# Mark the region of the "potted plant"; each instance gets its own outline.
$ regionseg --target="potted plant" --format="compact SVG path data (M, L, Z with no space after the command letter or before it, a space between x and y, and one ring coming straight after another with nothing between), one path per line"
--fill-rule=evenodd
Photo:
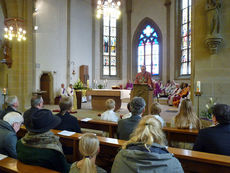
M206 105L205 106L205 110L202 110L200 116L201 120L203 120L202 123L203 124L205 125L203 126L208 126L212 124L211 122L212 122L213 106L216 104L213 98L212 97L210 98L209 99ZM206 121L206 123L203 123L204 122Z

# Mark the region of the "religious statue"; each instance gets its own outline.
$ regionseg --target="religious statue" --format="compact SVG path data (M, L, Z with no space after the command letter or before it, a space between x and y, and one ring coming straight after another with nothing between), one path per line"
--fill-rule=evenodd
M12 64L11 51L11 47L10 49L9 42L8 41L4 41L4 44L2 45L3 55L4 57L1 62L5 63L8 67L9 68L11 68Z
M221 0L207 0L206 6L208 23L208 28L209 32L208 32L209 34L214 36L219 34L220 32L220 12L221 4Z
M220 10L222 6L222 0L207 0L206 4L205 9L207 12L207 21L208 31L207 36L205 41L211 52L212 53L217 53L217 50L220 44L222 43L223 39L220 33L221 28L220 15Z

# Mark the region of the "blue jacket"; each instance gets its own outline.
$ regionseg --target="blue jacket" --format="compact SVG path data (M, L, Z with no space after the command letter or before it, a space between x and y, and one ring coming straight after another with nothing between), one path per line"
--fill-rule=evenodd
M133 116L132 116L129 118L120 120L119 122L118 120L118 127L117 131L118 139L127 140L129 140L130 136L130 135L136 127L141 119L141 117L137 115Z
M112 168L111 173L182 173L184 172L180 163L171 153L169 153L165 147L155 143L152 144L148 151L145 147L144 144L140 143L133 143L128 145L126 149L123 149L119 151L114 160Z
M16 133L12 126L7 122L2 120L0 120L0 152L1 154L8 155L10 157L17 158L16 148L17 138Z
M230 156L230 124L220 124L213 127L205 128L206 129L201 129L199 133L193 148L193 150L211 153L218 154L226 155Z
M75 132L80 133L81 133L81 130L79 125L78 122L77 118L69 114L71 113L67 112L63 115L60 113L59 113L55 115L61 118L61 123L54 129L62 130L66 130Z

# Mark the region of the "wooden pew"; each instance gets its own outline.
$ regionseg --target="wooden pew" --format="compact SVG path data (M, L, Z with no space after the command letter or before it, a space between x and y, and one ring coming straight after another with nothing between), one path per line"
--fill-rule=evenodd
M57 173L56 171L45 168L38 166L36 166L24 164L21 162L15 159L8 157L0 161L0 172L3 173Z
M201 152L194 151L168 147L169 152L174 153L175 157L179 159L185 172L189 172L206 173L218 172L225 173L230 172L230 158L229 156L219 155ZM102 137L98 136L98 138L100 142L100 152L97 158L97 159L96 163L100 166L108 170L111 168L114 158L121 147L125 142L124 140L120 140L111 138ZM77 133L71 136L64 136L57 134L60 130L52 130L53 133L59 136L63 145L69 144L68 145L68 146L72 146L74 151L74 159L77 160L81 160L80 155L78 149L78 144L79 138L83 135ZM22 131L26 132L26 129L21 129Z
M171 146L172 141L180 142L195 143L196 138L198 134L198 130L190 129L180 129L168 127L164 127L163 130L165 132L167 140L168 140L168 145ZM100 130L104 131L109 132L109 137L113 138L115 133L117 132L117 123L109 121L101 120L92 120L85 122L80 120L83 120L80 118L79 117L78 122L81 128L85 128L89 129Z
M181 129L169 127L164 127L163 130L165 132L168 143L168 146L172 146L172 141L179 142L191 143L195 143L199 131L194 129Z
M116 134L117 130L117 124L116 122L101 120L90 120L86 122L84 121L80 121L85 118L78 118L78 122L81 128L84 128L91 129L104 131L109 133L109 137L112 138L114 138L114 134Z

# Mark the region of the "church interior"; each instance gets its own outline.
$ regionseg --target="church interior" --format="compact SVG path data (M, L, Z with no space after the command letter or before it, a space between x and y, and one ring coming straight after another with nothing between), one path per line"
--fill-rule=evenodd
M99 120L103 109L98 112L97 108L106 101L96 100L96 96L106 95L107 90L115 91L125 89L129 83L136 85L136 75L141 73L143 64L147 72L151 74L152 89L146 97L151 97L151 102L147 106L154 102L162 103L162 111L161 115L168 125L177 113L181 97L175 106L173 97L170 105L169 102L171 93L166 93L167 84L173 84L176 89L183 83L187 83L186 97L192 101L194 111L198 117L206 116L207 109L216 104L225 104L230 105L230 61L228 60L230 52L230 19L230 0L224 0L98 0L0 0L0 112L4 109L7 96L17 96L19 104L18 111L23 113L31 107L31 97L35 94L42 95L45 108L55 112L59 111L58 103L61 96L60 91L62 83L67 88L71 83L76 91L73 97L73 115L80 119L89 118ZM127 105L131 100L129 95L132 91L121 91L119 97L124 97L116 110L121 117L128 112ZM183 167L189 165L186 172L203 172L202 168L196 170L188 160L184 160L180 153L176 153ZM90 128L85 132L92 132L104 136L101 128ZM208 166L203 163L212 173L216 168L211 160ZM230 169L230 162L219 166L225 171ZM229 160L229 156L223 156L222 162ZM79 122L80 126L88 128L86 124ZM71 159L75 161L79 157L74 155ZM104 91L95 94L94 89ZM100 165L103 165L103 157L100 157ZM110 171L111 167L104 165L105 169ZM117 102L114 94L111 98ZM81 95L80 100L78 93L81 89ZM112 127L107 133L113 132ZM207 159L212 156L203 156ZM1 169L1 158L0 160L0 173ZM199 133L192 131L188 133ZM105 149L106 153L111 151ZM145 91L140 88L140 92ZM202 123L206 124L205 119ZM104 157L108 160L108 156Z

